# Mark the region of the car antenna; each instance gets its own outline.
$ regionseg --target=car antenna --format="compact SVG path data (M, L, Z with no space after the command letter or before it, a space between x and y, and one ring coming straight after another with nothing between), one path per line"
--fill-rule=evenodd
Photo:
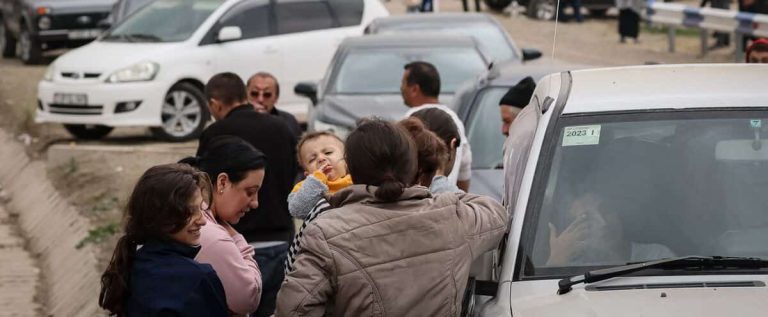
M555 56L556 48L557 34L559 22L560 4L561 0L557 0L556 2L555 11L555 20L552 49L550 64L552 67L552 69L555 69ZM553 77L554 76L549 76L549 87L552 87L551 81Z

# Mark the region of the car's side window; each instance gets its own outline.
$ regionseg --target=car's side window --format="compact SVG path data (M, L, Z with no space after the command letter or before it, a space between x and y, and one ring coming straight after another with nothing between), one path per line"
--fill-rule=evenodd
M323 1L309 1L305 2L284 2L276 4L277 34L285 34L333 28L338 26L334 19L327 2Z
M221 28L229 26L236 26L240 28L242 33L242 39L249 39L267 36L272 34L270 26L271 22L270 5L268 0L246 0L230 8L219 20L216 24L206 36L201 44L210 44L216 42L218 33Z
M362 20L364 9L364 0L329 0L329 3L341 27L348 26L355 26L360 24Z

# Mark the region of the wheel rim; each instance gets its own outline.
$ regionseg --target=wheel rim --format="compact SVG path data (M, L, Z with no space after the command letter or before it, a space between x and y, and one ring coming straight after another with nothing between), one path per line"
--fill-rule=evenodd
M554 2L550 1L539 1L537 7L536 14L538 19L545 20L550 20L554 18L555 14L555 6Z
M31 42L31 40L27 31L22 31L19 42L21 53L21 58L24 60L29 60L30 56Z
M200 104L193 94L189 92L180 90L174 90L168 94L162 107L162 117L163 130L168 134L175 137L184 137L190 135L196 130L202 119L202 109Z

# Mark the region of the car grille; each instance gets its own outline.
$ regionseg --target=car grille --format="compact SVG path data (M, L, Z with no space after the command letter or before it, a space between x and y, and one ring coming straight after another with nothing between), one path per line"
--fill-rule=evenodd
M97 28L98 23L107 17L109 13L107 12L100 12L96 13L87 13L65 14L51 16L52 20L50 29L90 29ZM87 23L82 23L87 19ZM86 18L81 18L82 17L88 17Z
M87 115L98 115L102 114L103 110L103 105L72 105L54 104L50 104L49 107L51 113L56 114L64 114Z
M100 73L91 73L87 72L83 73L73 72L61 72L61 76L64 78L73 79L75 80L80 79L92 79L97 78L102 74Z

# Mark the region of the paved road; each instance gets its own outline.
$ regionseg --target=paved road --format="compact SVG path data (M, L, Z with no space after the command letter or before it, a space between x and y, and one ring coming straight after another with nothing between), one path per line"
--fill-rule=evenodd
M33 258L24 248L24 241L18 234L13 224L13 218L0 203L0 317L11 316L19 317L24 316L41 316L41 305L36 302L36 293L39 282L39 271Z

